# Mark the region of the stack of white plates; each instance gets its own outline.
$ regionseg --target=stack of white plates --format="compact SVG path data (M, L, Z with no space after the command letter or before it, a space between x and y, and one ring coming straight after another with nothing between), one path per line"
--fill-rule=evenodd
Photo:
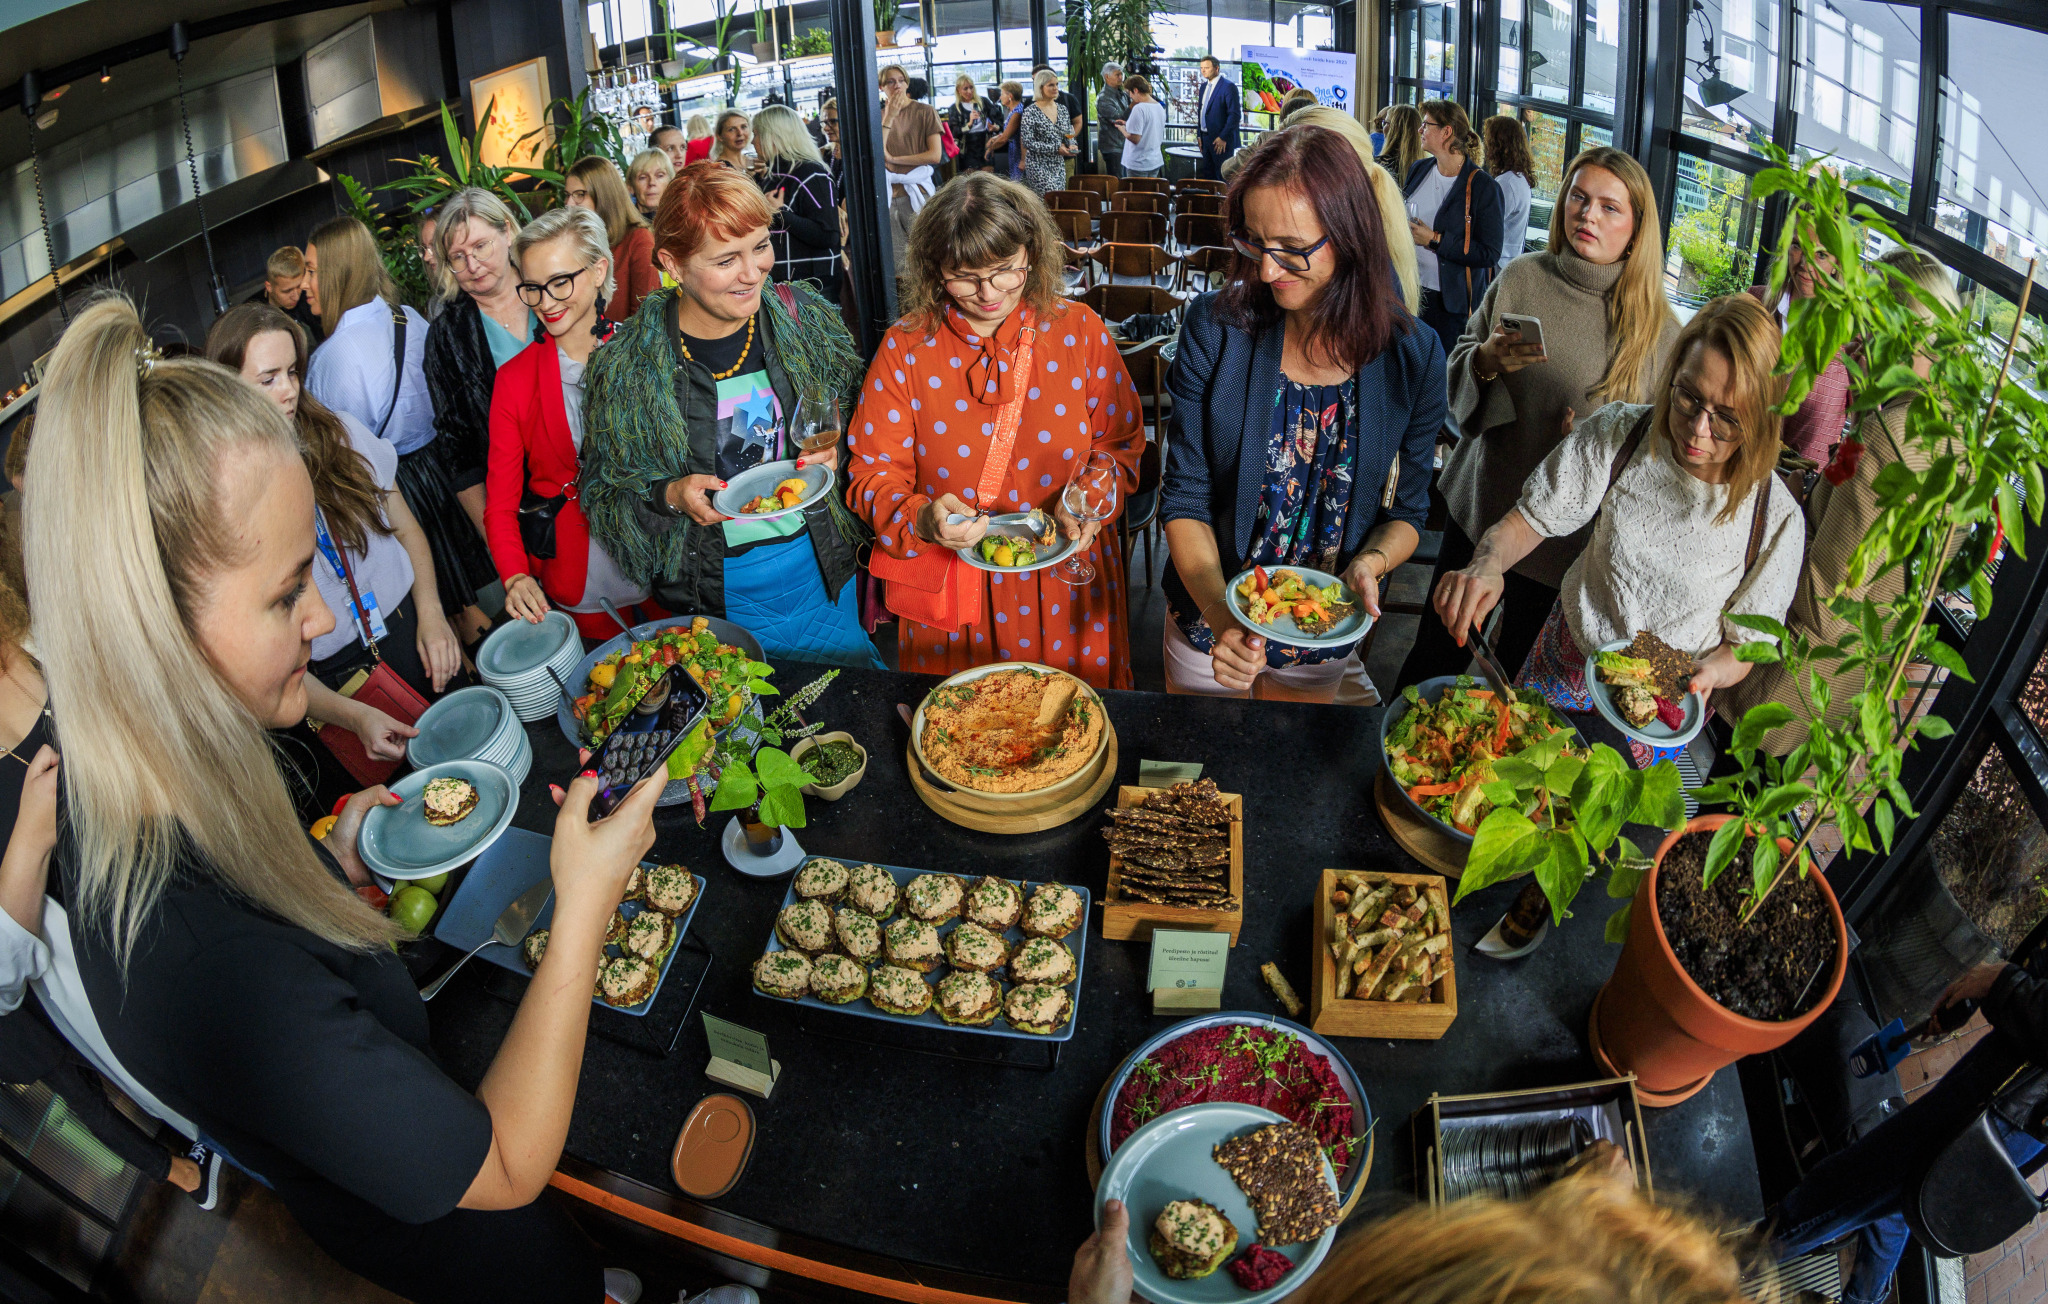
M530 741L506 694L490 686L472 686L452 692L431 706L415 723L419 733L408 742L408 758L416 769L458 760L476 760L507 770L516 786L522 783L530 771L533 757Z
M574 692L582 687L571 682L571 676L583 657L583 647L574 620L564 612L551 609L538 625L518 619L507 620L485 640L475 660L482 681L503 693L520 721L534 721L553 715L561 695L557 677Z

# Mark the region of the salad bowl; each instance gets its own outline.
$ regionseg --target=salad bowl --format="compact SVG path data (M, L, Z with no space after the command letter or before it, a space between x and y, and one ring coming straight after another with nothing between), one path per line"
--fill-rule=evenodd
M1408 791L1412 785L1402 783L1394 769L1394 762L1388 752L1389 740L1403 737L1402 723L1414 708L1405 691L1387 707L1381 719L1380 743L1383 760L1387 766L1392 786L1409 809L1438 828L1447 837L1462 846L1469 847L1473 839L1472 834L1429 810ZM1480 683L1469 676L1437 676L1414 686L1417 700L1433 704L1440 702L1445 692L1460 686L1460 680L1469 688L1480 688ZM1550 722L1570 733L1576 732L1546 705L1541 705Z

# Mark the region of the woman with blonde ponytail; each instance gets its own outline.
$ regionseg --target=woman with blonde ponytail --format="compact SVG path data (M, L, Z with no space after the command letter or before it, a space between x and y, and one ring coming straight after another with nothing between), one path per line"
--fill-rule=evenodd
M1450 409L1463 439L1444 456L1440 485L1450 514L1431 588L1473 561L1475 542L1513 508L1529 475L1570 431L1573 421L1610 402L1648 403L1680 328L1664 294L1661 227L1648 174L1631 155L1608 146L1583 150L1565 169L1564 186L1552 213L1547 251L1508 262L1481 300L1449 356ZM1570 565L1585 547L1589 529L1545 540L1506 574L1501 628L1493 643L1507 672L1513 674L1536 641ZM1440 623L1426 618L1397 682L1404 685L1465 668L1469 655ZM1502 323L1510 315L1539 321L1542 340L1526 339Z
M535 1202L559 1156L570 1114L605 927L652 832L653 789L638 792L607 822L586 822L592 780L572 784L554 832L555 917L549 947L493 1065L473 1095L444 1075L430 1057L424 1004L392 945L406 934L352 890L369 879L354 846L366 810L395 800L380 787L355 795L323 844L304 834L266 733L303 719L310 644L335 624L310 576L315 559L314 492L292 428L277 406L236 374L208 361L158 358L130 302L109 296L83 310L60 340L46 375L27 476L26 567L31 591L65 594L36 613L60 750L66 818L50 892L62 902L78 974L107 1045L132 1078L234 1162L271 1184L313 1239L347 1267L410 1300L599 1300L602 1270L561 1214ZM403 1100L404 1126L376 1126L365 1113L373 1099Z

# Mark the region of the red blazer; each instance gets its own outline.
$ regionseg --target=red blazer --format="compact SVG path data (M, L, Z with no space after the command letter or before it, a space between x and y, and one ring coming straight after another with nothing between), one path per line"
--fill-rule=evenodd
M686 142L685 166L707 160L710 156L715 140L715 136L704 136Z
M498 369L492 391L484 534L501 581L521 573L533 574L551 603L561 605L580 602L588 574L589 526L574 496L579 463L564 409L557 343L544 336ZM549 560L527 556L516 517L523 490L527 488L549 498L567 491L572 496L556 517L556 555Z
M660 287L660 274L654 262L654 247L650 227L634 226L622 243L612 249L615 289L605 306L604 317L621 323L631 318L644 298Z

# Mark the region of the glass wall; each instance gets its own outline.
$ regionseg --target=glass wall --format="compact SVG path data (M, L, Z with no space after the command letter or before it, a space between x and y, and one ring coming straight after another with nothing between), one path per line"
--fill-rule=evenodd
M1685 78L1681 106L1681 131L1732 150L1751 152L1756 144L1772 139L1778 103L1778 55L1782 17L1781 0L1701 0L1687 27ZM1710 96L1704 84L1719 80Z
M1947 235L2022 273L2048 240L2048 210L2042 207L2042 191L2048 187L2048 140L2032 123L2042 71L2048 63L2048 34L2022 31L1981 19L1957 15L1949 18L1947 71L1941 80L1940 140L1936 226Z
M1913 171L1920 70L1919 12L1909 6L1854 0L1818 0L1801 34L1802 57L1797 93L1799 153L1807 157L1829 154L1898 182L1903 193Z

